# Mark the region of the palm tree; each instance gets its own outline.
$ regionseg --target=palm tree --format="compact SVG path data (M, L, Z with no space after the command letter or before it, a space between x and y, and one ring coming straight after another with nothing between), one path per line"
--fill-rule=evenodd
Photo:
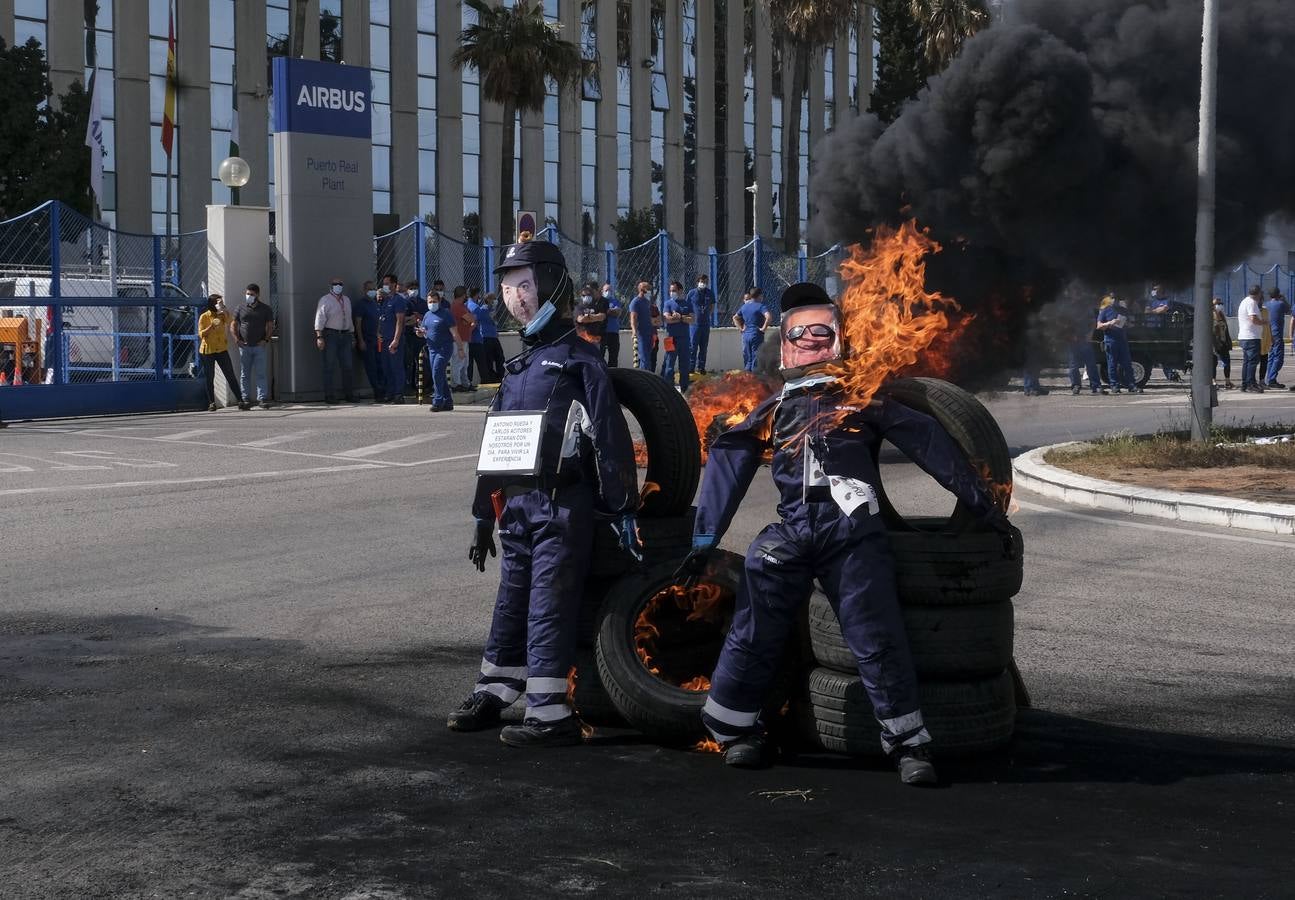
M764 0L773 32L785 36L791 55L792 88L789 102L783 101L783 138L782 219L786 251L796 253L800 240L800 135L802 120L802 99L807 89L811 61L823 48L833 43L839 34L845 31L856 18L858 5L854 0Z
M989 24L990 17L983 0L911 0L912 12L923 32L925 53L931 73L942 71L956 55L965 41Z
M501 243L511 243L514 187L514 152L517 116L521 112L537 112L543 109L547 83L551 78L561 89L577 86L586 71L579 48L575 43L561 39L559 25L546 21L540 0L518 0L510 7L493 7L483 0L463 0L476 14L477 21L460 32L459 48L451 59L455 68L472 67L478 72L483 99L502 105L503 119L500 201Z

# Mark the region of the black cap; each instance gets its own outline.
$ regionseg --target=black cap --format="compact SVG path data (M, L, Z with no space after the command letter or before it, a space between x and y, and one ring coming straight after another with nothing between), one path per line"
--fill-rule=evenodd
M493 269L496 274L508 269L532 266L548 262L566 269L566 261L558 246L546 240L533 240L510 245L506 248L501 259Z
M798 307L824 305L834 305L834 301L821 286L806 281L789 286L782 294L780 300L781 310L786 311Z

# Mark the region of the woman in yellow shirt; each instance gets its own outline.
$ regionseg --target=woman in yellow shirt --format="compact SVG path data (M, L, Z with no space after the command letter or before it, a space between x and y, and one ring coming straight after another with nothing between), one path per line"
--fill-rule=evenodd
M198 319L199 351L205 382L209 411L215 411L218 407L215 401L214 386L215 367L219 366L241 409L247 408L227 348L227 328L232 318L226 311L221 294L211 294L204 310Z

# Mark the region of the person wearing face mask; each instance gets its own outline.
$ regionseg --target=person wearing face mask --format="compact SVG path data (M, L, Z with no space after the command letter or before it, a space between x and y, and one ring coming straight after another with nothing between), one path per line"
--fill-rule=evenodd
M427 310L426 302L416 281L409 281L403 286L406 303L405 333L403 341L406 388L416 392L420 389L418 364L420 357L426 365L426 343L418 338L416 330Z
M693 319L689 332L692 371L702 375L706 374L707 353L712 316L715 306L715 296L709 285L709 277L703 274L698 276L695 287L689 291L686 299L693 309Z
M363 296L352 304L353 325L357 338L357 345L366 376L372 389L374 401L378 400L384 396L381 371L377 350L377 334L378 312L376 300L377 291L373 280L367 280L363 283L362 292Z
M674 384L676 368L678 371L678 387L681 392L686 392L689 386L691 366L690 329L694 321L694 311L690 301L684 296L681 282L673 281L670 285L669 296L663 307L663 317L666 324L666 351L662 374L667 383Z
M496 293L487 292L474 313L480 330L482 343L482 365L484 373L480 377L483 383L498 384L503 377L504 355L497 324L494 319L497 300Z
M1217 375L1218 364L1222 365L1225 382L1224 388L1231 391L1235 386L1230 377L1231 369L1230 359L1233 347L1229 324L1223 300L1216 296L1213 300L1212 313L1212 341L1215 358L1214 374Z
M378 319L377 348L382 370L382 380L384 392L383 402L400 404L404 403L405 369L401 343L405 330L404 325L407 309L406 297L399 289L399 284L393 273L383 276L377 299Z
M600 348L605 333L607 318L607 307L604 299L591 282L582 288L575 309L575 320L578 333L588 341Z
M604 283L601 288L601 295L606 305L606 325L603 336L602 348L606 362L609 367L617 367L619 357L621 321L622 317L622 305L614 293L610 283Z
M214 388L215 369L219 367L232 391L240 408L244 408L243 396L227 349L227 327L231 318L225 307L222 295L215 293L209 296L207 304L198 321L199 351L204 376L209 412L217 409Z
M470 359L468 352L468 346L476 321L467 306L467 287L458 284L454 289L450 309L455 321L455 329L454 336L455 348L451 358L451 390L461 392L468 392L476 389L476 385L471 382Z
M243 401L239 406L240 410L250 409L252 397L255 393L258 405L265 409L270 408L267 369L267 357L269 344L274 332L274 317L271 308L259 300L260 288L256 283L246 285L243 306L238 309L229 325L230 332L240 350L240 383Z
M580 725L567 699L567 679L575 654L583 583L588 573L594 535L596 510L613 520L622 548L641 558L635 514L639 504L634 456L629 431L598 349L576 333L570 314L575 292L560 249L546 241L536 240L508 246L497 268L505 307L521 326L522 352L506 363L504 376L486 419L472 510L476 522L468 557L480 572L496 550L493 534L496 520L503 552L495 610L477 681L469 697L447 717L447 726L454 731L476 731L499 725L502 711L524 694L527 708L522 723L502 728L499 739L508 746L534 748L578 744L582 741Z
M354 402L352 379L353 371L353 354L356 343L351 301L345 292L341 277L334 277L330 284L330 290L319 299L315 319L316 347L321 352L324 399L327 404L335 405L338 401L333 389L336 378L340 371L343 396L347 403Z
M429 293L426 301L427 309L417 330L418 335L425 340L433 389L430 411L437 412L453 410L453 402L448 373L451 355L454 349L454 319L447 303L434 291Z

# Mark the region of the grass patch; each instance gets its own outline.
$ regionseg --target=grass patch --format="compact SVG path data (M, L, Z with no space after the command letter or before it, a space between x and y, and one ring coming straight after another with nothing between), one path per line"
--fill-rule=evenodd
M1295 443L1240 446L1249 438L1293 433L1295 426L1279 424L1252 424L1245 426L1217 426L1212 429L1212 440L1205 443L1193 443L1187 431L1162 431L1152 435L1139 436L1126 432L1105 436L1082 447L1053 450L1044 455L1047 463L1065 467L1077 464L1130 468L1165 469L1222 468L1241 466L1295 470Z

